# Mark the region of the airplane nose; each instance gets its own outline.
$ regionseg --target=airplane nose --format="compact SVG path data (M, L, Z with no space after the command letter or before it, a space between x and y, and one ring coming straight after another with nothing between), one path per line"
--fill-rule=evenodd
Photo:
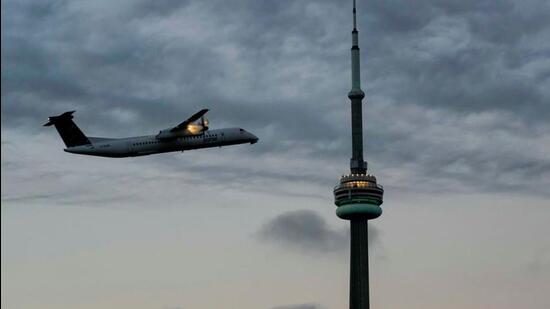
M249 133L251 137L251 142L249 143L253 144L257 143L259 139L258 137L251 133Z

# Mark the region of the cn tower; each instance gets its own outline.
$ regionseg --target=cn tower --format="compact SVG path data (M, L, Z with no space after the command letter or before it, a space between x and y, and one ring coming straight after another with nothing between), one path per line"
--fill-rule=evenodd
M381 205L383 201L383 187L377 183L375 176L367 172L367 163L363 158L362 100L365 96L360 84L360 51L358 43L358 34L356 22L356 4L353 0L353 22L351 56L351 74L352 86L348 96L351 102L352 152L352 157L350 161L350 174L342 176L339 183L334 189L334 197L337 208L336 213L339 218L350 221L351 235L350 262L350 292L349 309L369 309L369 274L368 251L368 220L374 219L380 216L382 212Z

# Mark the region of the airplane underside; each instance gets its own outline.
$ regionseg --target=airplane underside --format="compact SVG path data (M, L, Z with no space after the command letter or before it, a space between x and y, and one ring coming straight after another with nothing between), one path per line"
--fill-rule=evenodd
M91 144L80 146L67 148L63 151L75 154L114 158L120 158L144 156L163 153L194 150L198 149L220 147L248 143L253 144L257 142L257 138L252 139L243 139L229 140L221 142L211 142L204 144L185 145L177 144L168 144L162 145L160 142L158 148L140 149L130 146L124 146L120 145L117 147L116 142L110 143L106 142L99 144ZM105 146L109 144L109 148Z

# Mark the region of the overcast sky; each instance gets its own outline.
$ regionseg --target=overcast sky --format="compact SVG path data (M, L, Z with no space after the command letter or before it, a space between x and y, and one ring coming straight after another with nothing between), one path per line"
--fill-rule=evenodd
M332 188L348 167L351 154L349 91L350 87L351 1L255 1L251 0L63 1L3 0L1 14L1 90L2 308L200 308L333 309L347 307L349 271L348 223L335 217ZM358 0L358 20L364 99L365 156L371 171L385 187L384 215L371 223L371 293L373 308L450 309L524 308L541 309L550 307L550 2L546 0L503 1L467 0ZM48 117L75 109L75 121L88 136L113 137L150 134L177 124L205 106L212 128L242 127L260 137L259 143L127 159L97 158L67 154L55 129L42 127Z

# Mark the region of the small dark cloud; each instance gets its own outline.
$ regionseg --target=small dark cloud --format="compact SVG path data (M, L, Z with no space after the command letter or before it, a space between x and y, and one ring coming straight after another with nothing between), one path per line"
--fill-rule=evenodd
M4 196L3 194L1 198L2 202L28 202L30 201L41 200L56 199L62 196L58 194L30 194L32 195L20 196L13 197L11 196Z
M314 211L308 210L298 210L284 213L270 220L263 225L258 232L259 239L267 242L284 246L289 248L312 253L319 253L343 251L349 248L350 235L348 227L340 229L334 229L329 226L323 217ZM380 231L371 225L369 225L369 245L373 245L379 242L380 238Z
M286 305L273 307L270 309L320 309L325 308L315 303L305 303L304 304L300 304Z

